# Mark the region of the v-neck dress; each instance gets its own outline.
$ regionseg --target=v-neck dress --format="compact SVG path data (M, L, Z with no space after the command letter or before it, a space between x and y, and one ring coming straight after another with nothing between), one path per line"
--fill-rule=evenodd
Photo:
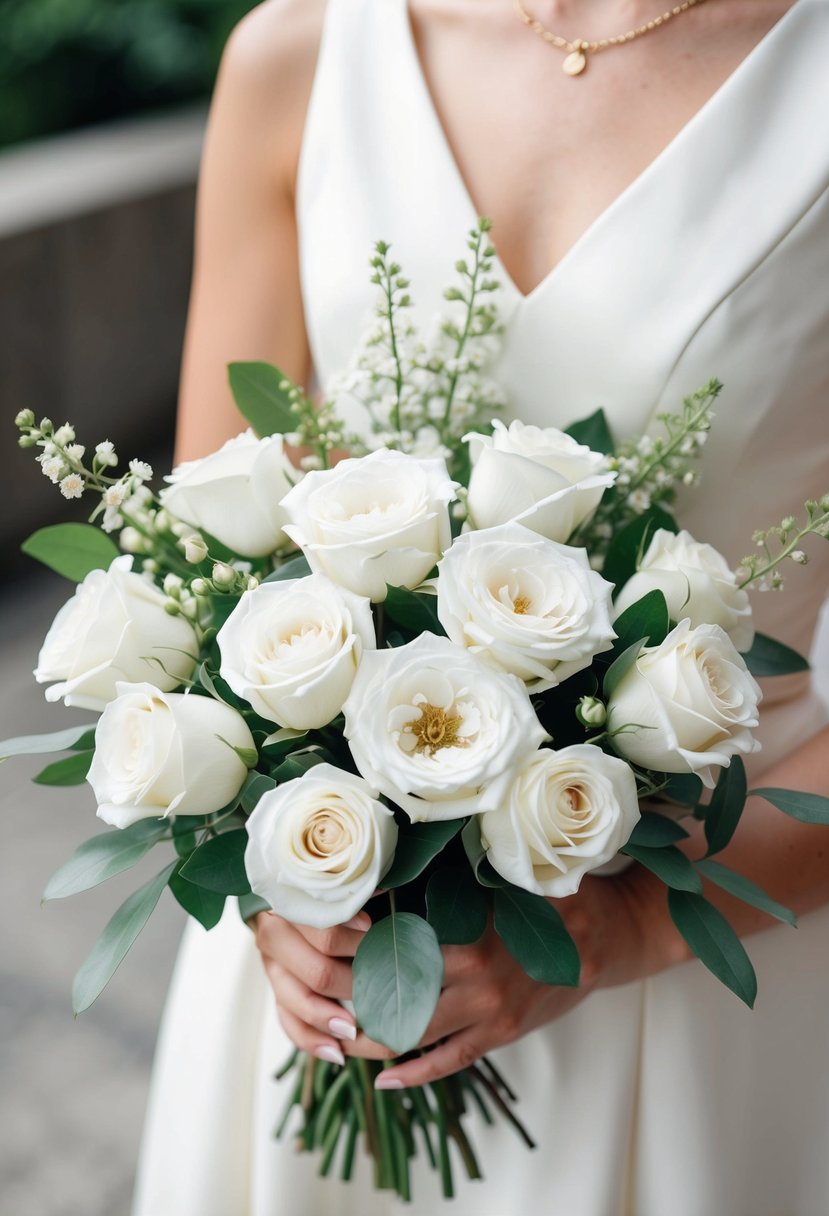
M829 1L799 0L654 162L591 226L538 288L523 296L501 265L505 344L494 371L524 422L562 426L603 406L618 437L642 430L714 374L726 383L703 464L703 485L682 503L682 523L738 563L755 528L774 523L829 487ZM452 1216L824 1216L829 1210L829 908L749 940L759 979L757 1009L750 1013L695 961L626 987L598 992L561 1019L496 1054L521 1096L521 1114L540 1142L531 1154L507 1128L475 1127L487 1182L460 1185ZM431 100L412 37L406 0L329 0L300 161L297 206L304 308L317 379L322 384L346 365L375 302L364 271L374 240L389 240L411 279L417 317L432 318L475 212ZM351 1185L316 1179L313 1162L271 1137L285 1094L271 1077L288 1050L249 931L231 908L213 932L188 926L162 1029L136 1193L134 1216L380 1216L399 1211L432 1216L442 1202L429 1171L417 1171L412 1206L374 1192L365 1168ZM828 556L815 545L811 564L792 570L785 593L756 596L758 626L801 649L808 649L829 580ZM821 728L828 715L807 678L789 678L768 687L757 773Z

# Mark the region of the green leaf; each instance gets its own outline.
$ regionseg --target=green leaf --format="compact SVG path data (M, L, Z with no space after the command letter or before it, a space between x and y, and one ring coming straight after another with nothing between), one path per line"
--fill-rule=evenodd
M361 941L353 961L353 998L357 1022L369 1037L387 1046L398 1055L416 1048L430 1022L439 997L444 973L443 957L434 931L424 919L410 913L394 913L371 926Z
M577 987L580 975L580 962L577 949L559 914L544 897L527 892L511 885L496 889L494 896L494 927L509 951L529 976L537 981L553 985Z
M469 868L437 870L429 880L426 892L427 917L441 945L451 944L464 945L478 941L486 929L488 917L488 908L486 895Z
M672 844L659 847L649 847L628 843L621 851L643 865L663 881L670 888L697 893L702 893L702 884L700 878L689 859Z
M761 797L791 817L805 823L829 825L829 798L806 792L769 787L752 790L750 795Z
M702 896L683 891L670 890L668 894L669 909L674 923L692 951L714 975L750 1007L754 1005L757 989L756 975L744 947L728 922L714 906Z
M169 881L170 889L181 907L207 930L212 929L221 919L226 899L226 895L194 885L174 872Z
M497 873L488 860L486 851L481 839L479 816L473 814L467 822L462 831L461 836L462 842L473 873L478 883L488 888L496 888L508 885L507 880Z
M49 765L33 778L34 782L41 785L62 786L72 786L82 784L86 779L95 751L85 751L76 753L66 758L55 762Z
M272 771L271 776L278 785L301 777L313 767L326 762L326 758L320 750L312 750L290 755Z
M678 824L675 820L657 812L643 811L627 843L637 846L649 848L658 848L668 845L674 844L679 840L688 837L688 832Z
M204 816L176 816L172 823L172 831L174 847L179 856L185 859L196 849L198 841L197 833L203 829L205 825Z
M751 674L756 677L769 677L806 671L810 669L809 662L795 650L764 634L756 633L752 647L742 656Z
M670 630L670 619L664 595L660 590L653 590L631 605L614 621L613 626L618 636L614 643L613 652L618 656L642 638L650 646L657 646L664 640Z
M286 561L264 579L262 581L266 583L298 579L311 575L311 568L304 554L300 554Z
M247 922L254 916L260 912L271 910L270 906L266 900L252 892L238 897L238 907L240 915L243 921Z
M602 570L602 576L615 585L617 593L636 571L638 563L648 546L655 532L661 529L676 533L677 525L673 517L660 507L654 505L649 510L638 516L618 532L610 543Z
M599 408L591 416L573 423L565 432L579 443L587 446L592 450L609 456L614 450L614 442L603 409Z
M659 791L660 795L678 804L693 807L698 803L703 789L702 781L696 774L687 773L685 774L668 774L664 783Z
M64 898L90 889L136 864L165 833L169 825L166 820L143 820L123 830L115 829L100 834L82 843L68 861L61 866L49 880L42 897L43 902Z
M90 1006L102 992L148 920L178 863L174 861L155 877L133 894L119 907L75 976L72 997L74 1014L78 1015Z
M233 362L228 365L229 384L237 407L259 437L290 433L296 429L296 417L292 411L289 396L280 386L287 379L277 367L264 362Z
M382 880L383 889L395 888L410 882L422 872L433 858L437 856L462 827L464 819L419 823L409 823L400 827L394 860L391 867Z
M426 593L416 593L405 588L388 586L386 599L383 603L384 614L396 624L417 636L425 632L429 632L441 636L446 636L445 631L437 616L437 596Z
M747 795L747 784L744 764L739 756L734 756L730 765L722 770L710 802L704 809L704 827L708 846L707 857L723 850L730 841L736 829L744 807Z
M609 700L624 677L634 665L645 643L645 639L640 639L625 649L611 665L606 672L603 683L603 693L605 700Z
M30 536L21 546L23 552L63 576L75 582L80 582L94 569L107 569L113 560L122 554L111 538L94 526L82 523L64 523L42 528Z
M744 876L712 860L702 859L696 863L698 869L704 876L721 888L744 902L792 926L796 926L797 918L792 911L771 898L761 888Z
M242 807L247 814L251 814L264 794L277 787L277 782L272 778L258 772L250 772L244 783L239 797Z
M67 750L74 747L91 732L93 741L95 724L86 723L53 733L12 738L0 743L0 760L19 755L35 755Z
M251 748L235 746L222 736L218 735L215 737L233 751L242 762L249 770L254 768L259 759L259 755L256 748Z
M247 832L242 828L229 831L208 840L198 847L181 869L181 877L194 884L225 895L243 895L251 891L244 865L244 854L247 843Z

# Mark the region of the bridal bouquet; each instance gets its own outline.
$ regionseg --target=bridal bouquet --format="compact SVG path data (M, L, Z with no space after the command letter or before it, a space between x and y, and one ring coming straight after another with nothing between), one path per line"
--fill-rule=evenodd
M353 961L353 1007L360 1028L399 1055L417 1051L441 993L444 944L475 944L491 926L523 969L542 984L578 985L579 955L553 902L576 893L583 875L634 861L663 880L672 918L694 953L749 1006L756 995L755 973L737 936L703 893L703 878L785 922L795 918L755 885L714 859L731 840L748 794L742 757L757 749L758 677L805 669L805 659L753 629L749 589L781 586L784 566L805 562L802 539L829 533L829 495L754 537L756 549L735 572L712 545L679 530L671 512L678 486L695 482L694 460L708 433L719 383L705 385L649 434L616 444L601 411L563 431L497 419L507 402L484 372L499 337L487 222L474 229L441 325L425 339L412 323L407 281L382 243L370 264L381 301L373 327L327 401L319 407L276 369L260 363L231 365L230 386L252 428L207 458L177 468L155 495L149 466L133 459L121 473L111 442L86 451L70 426L18 414L19 439L66 498L92 498L91 523L45 528L26 541L25 551L79 584L45 638L35 673L49 700L101 714L53 735L9 740L0 754L65 752L35 779L59 787L88 780L107 831L85 842L48 883L44 899L66 898L125 870L158 845L168 850L164 868L117 910L74 980L74 1010L86 1010L110 979L165 889L208 930L234 896L245 919L266 908L301 925L332 928L367 908L372 920ZM508 1119L528 1142L508 1083L486 1058L446 1081L401 1092L374 1086L384 1065L348 1057L343 1066L294 1053L283 1127L296 1126L300 1147L321 1152L321 1172L350 1177L360 1136L374 1162L377 1185L410 1196L409 1166L419 1143L452 1195L452 1141L470 1177L481 1175L464 1120L468 1110ZM829 823L829 799L771 788L751 791L798 819ZM703 820L706 849L695 857L682 818Z

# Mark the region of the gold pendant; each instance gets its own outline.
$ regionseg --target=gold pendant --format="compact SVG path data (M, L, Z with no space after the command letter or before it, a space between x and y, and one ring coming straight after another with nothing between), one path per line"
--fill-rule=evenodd
M579 47L578 43L575 49L567 55L563 62L562 67L563 72L570 76L577 76L583 72L587 64L587 57Z

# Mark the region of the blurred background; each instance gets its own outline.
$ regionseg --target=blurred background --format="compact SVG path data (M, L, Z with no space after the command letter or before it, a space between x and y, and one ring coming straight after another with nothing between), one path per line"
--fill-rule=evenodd
M0 705L0 738L57 729L92 715L48 705L30 677L45 631L73 587L20 555L19 542L38 526L71 517L66 504L17 445L13 417L22 407L75 426L82 443L111 439L121 453L150 460L161 474L169 468L179 363L191 267L195 186L207 104L225 38L253 0L0 0L0 450L6 486L0 528L7 573L0 594L3 699ZM4 834L0 905L0 1212L16 1216L127 1216L154 1042L184 917L167 892L126 964L94 1007L74 1023L70 1000L72 976L117 905L158 867L154 862L67 904L38 905L48 876L99 826L88 786L59 791L29 783L44 762L35 757L0 766L0 805Z

